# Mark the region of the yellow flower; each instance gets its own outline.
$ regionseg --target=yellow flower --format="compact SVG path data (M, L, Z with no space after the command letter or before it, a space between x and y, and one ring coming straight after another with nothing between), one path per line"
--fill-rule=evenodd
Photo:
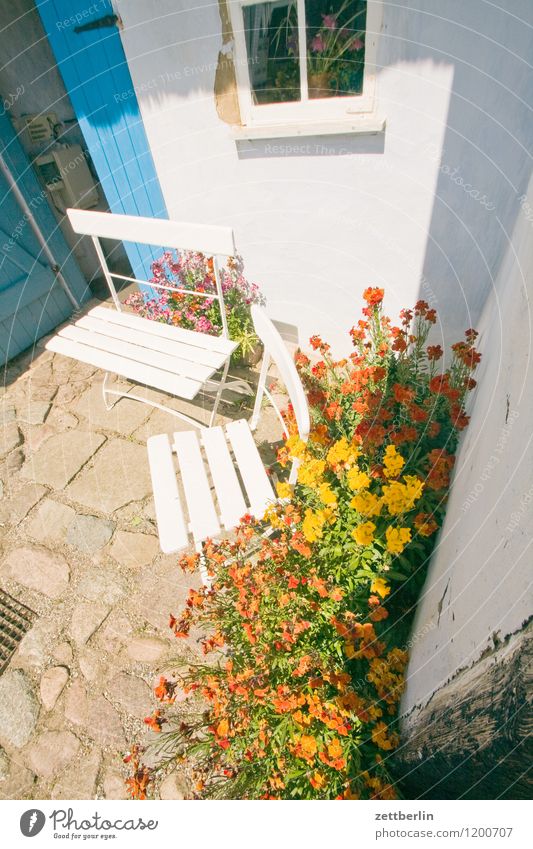
M351 506L364 516L378 516L381 510L381 502L377 496L367 491L358 494L354 496L350 503Z
M292 488L290 484L286 482L278 482L276 486L278 497L282 499L291 498L292 494Z
M348 470L347 475L347 481L350 488L354 490L364 489L369 486L371 480L368 474L355 467Z
M327 523L332 524L335 520L335 514L331 508L325 508L314 513L311 509L307 509L305 515L302 525L302 530L304 535L308 542L313 542L322 537L323 526Z
M297 434L295 434L288 438L285 444L292 458L297 459L301 459L304 455L306 448L306 444L301 440Z
M411 530L408 528L398 528L390 527L386 529L387 550L393 554L398 554L402 553L405 547L411 540Z
M326 465L323 460L311 459L301 464L298 470L298 481L312 488L317 486L324 473Z
M374 727L372 731L372 740L377 746L383 750L389 750L396 747L398 744L397 735L392 734L387 738L387 726L383 721L379 721Z
M368 521L356 527L352 532L352 536L359 545L368 545L374 540L374 533L376 526L373 522Z
M319 486L319 495L322 502L326 505L337 505L337 498L335 493L326 482Z
M411 475L406 475L404 478L409 498L411 502L411 507L414 506L415 502L420 498L425 484L417 476Z
M350 659L356 654L355 644L351 642L346 642L344 646L344 650L347 657Z
M391 591L390 587L384 579L380 577L377 577L372 580L370 588L371 592L375 593L381 597L381 598L385 598Z
M319 516L323 523L333 524L336 520L336 515L335 511L333 507L328 506L317 511L317 515Z
M263 519L266 522L274 528L279 529L285 527L284 523L278 513L275 504L271 504L265 512Z
M400 474L405 462L403 458L398 452L394 445L387 445L383 462L384 468L384 473L386 477L391 478L397 477Z
M398 515L410 509L411 504L411 500L406 486L398 481L394 481L383 487L382 499L391 515Z
M329 450L327 456L327 460L330 466L334 467L334 468L341 464L348 464L354 462L359 455L359 449L349 443L348 442L345 437L341 437Z

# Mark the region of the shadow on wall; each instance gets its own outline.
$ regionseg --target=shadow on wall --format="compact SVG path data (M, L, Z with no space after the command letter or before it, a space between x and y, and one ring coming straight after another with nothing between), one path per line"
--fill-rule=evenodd
M385 134L382 132L375 135L353 135L353 134L305 137L240 141L235 142L239 159L275 158L280 157L287 158L336 156L345 156L367 154L383 154L385 145Z
M439 168L419 295L437 309L447 337L461 338L464 329L476 324L495 282L519 215L531 173L531 151L533 147L533 123L531 119L531 92L533 88L531 27L533 22L530 0L509 0L505 10L479 0L466 4L447 3L444 9L450 17L439 17L439 28L427 27L427 46L433 52L454 61L454 78L442 150L427 150ZM404 43L406 58L418 56L420 48ZM434 17L428 10L419 15Z

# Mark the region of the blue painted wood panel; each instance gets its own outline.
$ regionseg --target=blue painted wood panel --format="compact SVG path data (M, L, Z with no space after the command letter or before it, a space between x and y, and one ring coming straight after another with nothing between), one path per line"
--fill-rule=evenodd
M153 217L168 217L133 86L117 25L75 32L78 24L83 26L113 14L111 0L100 0L89 13L86 0L37 0L36 4L109 206L112 212ZM135 275L145 279L151 277L151 263L162 254L159 248L126 243L125 247Z
M25 214L2 175L0 179L0 364L34 344L39 338L52 330L72 313L72 304L58 283ZM41 186L6 114L0 116L0 147L3 157L25 198L40 228L76 299L81 303L89 297L90 293L85 280L66 242L48 203L46 191Z

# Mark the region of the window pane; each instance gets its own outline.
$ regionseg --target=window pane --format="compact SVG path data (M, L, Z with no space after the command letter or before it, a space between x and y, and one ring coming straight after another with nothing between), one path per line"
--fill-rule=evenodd
M307 44L307 66L309 93L310 99L361 94L363 87L364 61L365 50L366 0L305 0Z
M298 53L298 36L296 6L295 0L273 0L275 1L243 6L244 24L248 63L253 102L257 104L265 104L300 100L300 79Z

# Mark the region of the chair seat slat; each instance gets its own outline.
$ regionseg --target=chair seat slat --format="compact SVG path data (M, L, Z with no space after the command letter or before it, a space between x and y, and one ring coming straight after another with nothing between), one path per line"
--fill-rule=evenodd
M188 536L186 524L182 509L172 457L172 451L167 433L147 438L147 446L150 471L154 496L155 509L160 543L162 551L167 554L172 554L188 546Z
M213 427L201 432L201 438L208 461L219 504L221 519L226 529L230 530L238 524L240 519L245 515L248 509L246 505L224 433L222 427Z
M216 535L221 531L212 497L208 478L196 432L187 432L175 432L173 446L178 458L181 477L188 509L192 533L194 538L197 542Z
M227 424L226 429L246 490L250 503L251 511L258 519L262 519L266 509L276 499L273 490L248 424L245 420L238 420Z

